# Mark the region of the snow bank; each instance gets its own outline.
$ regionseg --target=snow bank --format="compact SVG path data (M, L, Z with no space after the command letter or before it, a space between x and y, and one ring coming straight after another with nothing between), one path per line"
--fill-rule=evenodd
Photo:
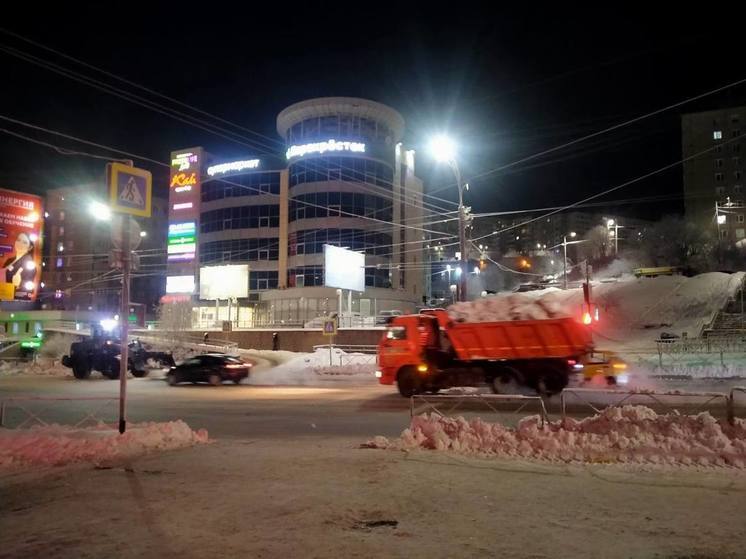
M517 458L572 463L624 463L685 466L708 466L746 468L746 421L736 420L734 427L715 419L708 412L687 416L676 413L661 415L644 406L607 407L601 414L581 420L569 419L551 423L542 430L538 415L522 419L515 429L477 419L451 418L434 415L423 415L412 418L410 427L404 431L399 439L390 441L384 437L377 437L364 445L371 448L412 449L426 449L505 458Z
M252 373L247 383L257 385L276 385L280 384L299 385L316 385L330 381L334 381L375 382L375 355L352 353L347 353L337 348L332 349L331 365L329 349L321 348L312 353L298 353L277 366L257 374Z
M130 424L125 433L121 435L109 426L102 424L94 427L78 428L58 425L40 426L27 429L0 429L0 470L32 466L57 466L78 462L102 463L115 459L127 458L157 450L171 450L208 442L208 432L203 429L196 432L181 420L171 422Z
M22 374L27 375L54 376L72 376L72 370L64 366L56 359L51 359L39 358L36 362L16 361L4 361L0 362L0 377L5 376L10 376Z

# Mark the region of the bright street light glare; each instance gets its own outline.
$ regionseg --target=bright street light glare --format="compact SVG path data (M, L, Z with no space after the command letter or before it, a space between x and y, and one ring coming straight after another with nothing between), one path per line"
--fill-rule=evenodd
M722 224L726 223L726 215L722 215L722 214L717 216L717 222L718 224Z
M615 222L614 219L609 219L607 223L608 227L610 227L614 226Z
M96 201L91 201L88 206L89 214L97 220L111 220L111 209L106 205L100 202Z
M147 232L145 231L141 231L139 236L143 238L147 236Z
M576 237L577 233L576 235L576 231L575 233L574 231L570 233L570 237L572 238Z
M431 140L429 148L432 155L435 159L441 162L445 162L454 161L456 153L455 144L451 139L444 135L438 135Z

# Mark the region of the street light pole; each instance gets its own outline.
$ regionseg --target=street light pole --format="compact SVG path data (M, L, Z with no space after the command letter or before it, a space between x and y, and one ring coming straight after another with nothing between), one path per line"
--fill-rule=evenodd
M459 233L460 261L461 273L459 279L459 301L467 301L467 275L468 265L466 235L466 221L465 210L463 202L463 190L464 188L459 168L455 158L450 158L448 162L456 177L459 197L458 211Z
M567 276L567 238L566 234L563 238L563 252L564 250L563 267L564 288L566 291L568 287Z

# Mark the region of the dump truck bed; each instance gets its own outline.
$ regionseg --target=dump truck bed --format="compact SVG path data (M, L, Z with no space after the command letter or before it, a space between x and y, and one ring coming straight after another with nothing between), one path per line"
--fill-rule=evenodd
M459 359L464 361L483 360L502 360L569 357L581 354L588 350L592 342L589 330L583 325L570 318L471 323L451 322L447 330L447 334Z

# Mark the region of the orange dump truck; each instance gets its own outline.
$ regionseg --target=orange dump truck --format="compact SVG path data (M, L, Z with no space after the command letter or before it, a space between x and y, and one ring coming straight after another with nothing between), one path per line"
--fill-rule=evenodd
M562 318L492 322L453 322L445 310L427 310L417 315L397 316L390 321L378 347L378 369L375 373L381 384L397 384L400 393L405 396L452 387L488 383L496 393L515 393L526 387L542 394L556 394L566 386L572 376L582 371L581 357L592 348L591 334L586 327L570 318Z

